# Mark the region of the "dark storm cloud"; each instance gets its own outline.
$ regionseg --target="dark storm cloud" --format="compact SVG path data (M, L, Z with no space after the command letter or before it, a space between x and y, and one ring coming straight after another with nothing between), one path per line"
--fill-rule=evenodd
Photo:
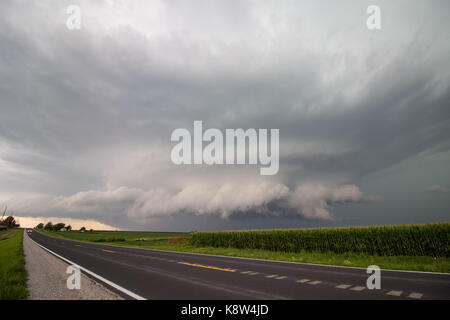
M425 152L449 151L450 113L450 73L447 13L450 8L447 1L433 1L412 6L406 1L380 1L384 19L382 30L375 32L365 29L367 3L321 1L241 2L210 1L187 5L183 2L78 1L82 11L82 30L70 31L65 27L67 2L44 1L37 4L18 1L0 3L0 98L0 180L0 200L13 202L21 212L47 211L75 217L94 217L102 220L126 216L138 220L188 213L226 217L259 213L263 216L298 216L314 219L331 219L333 204L375 202L380 199L362 194L353 181ZM203 120L206 127L227 128L280 128L280 173L274 177L259 177L255 168L175 167L170 161L170 133L176 128L192 128L193 120ZM276 209L282 203L283 210Z

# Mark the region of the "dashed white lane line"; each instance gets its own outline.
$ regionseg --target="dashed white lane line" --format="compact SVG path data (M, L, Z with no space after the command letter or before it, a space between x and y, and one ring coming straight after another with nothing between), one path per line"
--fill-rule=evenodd
M387 295L396 296L402 296L400 295L404 292L403 291L399 291L391 290L393 291L389 291L387 294Z
M357 291L361 291L365 289L365 287L360 286L356 286L352 288L349 290Z
M335 287L336 288L342 289L346 289L352 286L350 285L345 284L341 284Z
M342 284L335 286L335 288L342 289L348 289L348 288L353 291L361 291L365 290L365 287L359 286L355 286L351 288L350 288L352 285L345 284ZM316 285L322 283L322 281L317 281L319 280L312 281L309 279L300 279L295 281L298 283L307 283L312 285ZM289 278L286 276L282 276L274 274L272 275L267 275L266 278L273 278L279 280ZM401 296L403 292L404 291L397 291L393 290L386 293L387 295L396 296ZM407 297L417 299L421 299L424 295L420 293L412 293ZM244 271L240 274L245 274L253 276L259 274L259 272L248 271Z

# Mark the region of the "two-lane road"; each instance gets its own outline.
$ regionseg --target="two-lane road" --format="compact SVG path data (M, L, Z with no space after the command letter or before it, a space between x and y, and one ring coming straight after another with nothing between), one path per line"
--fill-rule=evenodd
M291 263L162 251L112 246L54 238L34 231L29 235L33 241L47 249L139 296L148 299L313 299L450 299L450 274L436 274L415 272L381 271L381 290L370 290L366 288L367 274L365 269Z

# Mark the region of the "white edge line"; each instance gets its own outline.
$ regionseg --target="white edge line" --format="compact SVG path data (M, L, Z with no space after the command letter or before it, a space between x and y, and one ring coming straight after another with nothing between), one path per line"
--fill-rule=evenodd
M342 268L351 269L366 270L368 268L331 265L322 264L306 263L288 261L272 260L252 258L231 256L218 255L187 252L156 249L146 248L133 247L121 246L106 244L99 244L87 241L82 241L63 238L59 238L41 233L39 233L45 236L69 241L77 242L86 243L94 245L98 245L109 246L119 248L127 248L143 250L152 251L157 251L171 253L188 254L192 255L211 256L217 257L238 259L245 260L250 260L268 262L281 263L303 265L320 266L325 267ZM383 271L395 272L412 273L418 273L436 275L443 275L450 276L450 273L429 272L421 271L404 270L386 269L380 269ZM32 229L34 233L37 230Z
M59 255L45 247L39 244L32 239L27 234L28 238L34 243L45 250L57 257L70 264L79 267L83 272L87 273L105 283L125 294L137 300L148 300L143 297L136 294L118 285L111 281L106 279L87 269Z

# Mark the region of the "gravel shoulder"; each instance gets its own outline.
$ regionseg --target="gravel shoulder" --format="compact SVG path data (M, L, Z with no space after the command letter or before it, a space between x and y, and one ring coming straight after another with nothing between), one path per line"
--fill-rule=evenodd
M70 274L66 274L68 264L49 253L32 242L24 231L23 242L23 247L25 258L25 266L28 273L28 280L27 282L30 300L123 300L121 297L106 288L83 274L81 274L81 284L80 289L68 290L66 283Z

